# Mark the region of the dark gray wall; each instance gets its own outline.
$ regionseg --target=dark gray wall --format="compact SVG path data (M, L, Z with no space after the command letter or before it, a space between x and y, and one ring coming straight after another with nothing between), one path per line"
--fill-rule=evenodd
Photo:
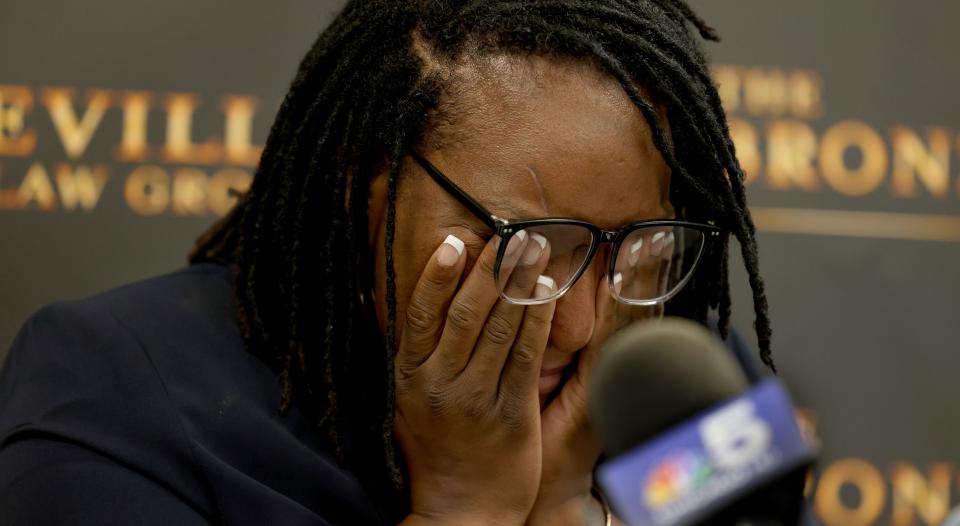
M222 116L217 109L224 94L256 95L263 101L254 126L254 142L262 145L274 113L302 55L343 3L338 1L321 2L291 1L276 5L253 1L198 3L181 0L148 3L101 0L79 3L39 0L6 4L0 22L0 85L26 86L33 92L34 108L26 117L26 127L36 129L38 138L35 154L25 158L0 156L0 188L17 188L34 159L42 162L52 178L55 164L68 160L39 97L44 87L61 86L76 88L78 105L87 88L150 91L159 106L166 92L185 92L199 95L201 103L194 120L194 140L222 133ZM5 351L25 316L44 304L59 299L80 297L135 279L167 271L183 264L192 240L216 217L163 214L146 218L131 211L124 199L124 179L134 167L151 163L172 172L178 165L151 160L143 163L117 163L113 150L120 141L122 114L115 106L104 117L79 164L108 163L112 169L97 207L91 212L18 210L0 209L0 347ZM152 144L163 144L164 116L158 106L150 114L149 129Z
M954 93L960 81L954 24L960 17L960 4L954 2L875 0L797 2L749 0L692 2L726 39L707 48L717 64L816 73L821 80L822 113L814 118L737 109L730 114L758 130L761 158L768 153L764 135L771 125L791 118L804 122L817 137L816 158L824 157L823 135L839 122L855 120L876 131L888 156L893 155L892 129L900 125L925 136L929 127L942 127L949 138L949 189L945 197L933 197L922 185L913 197L898 196L891 188L891 163L877 188L863 196L844 195L828 185L818 164L813 169L821 189L774 188L767 170L760 169L750 191L760 230L761 259L774 319L776 360L802 406L809 407L824 443L824 458L811 486L811 497L822 521L828 524L923 524L937 522L960 498L960 430L954 420L960 409L952 380L960 364L957 341L960 241L918 240L960 232L959 108ZM216 218L211 214L142 216L132 211L123 193L128 174L144 165L155 165L169 174L186 165L155 157L137 162L118 162L114 151L121 138L123 117L116 104L110 108L80 159L68 159L42 101L44 87L74 87L78 113L89 88L149 91L155 99L148 127L151 145L163 144L165 129L162 98L170 92L190 92L200 98L192 132L196 141L222 133L221 97L228 94L255 95L262 104L253 123L255 144L263 142L274 111L304 51L341 2L262 2L198 3L179 0L143 4L102 0L74 3L33 0L6 5L0 21L0 85L27 87L35 100L24 124L37 132L37 146L26 158L0 154L0 189L11 196L35 160L46 167L59 200L54 173L56 164L107 165L109 173L101 198L93 211L38 211L35 203L20 211L0 197L0 349L6 349L24 318L42 305L55 300L79 297L180 266L194 237ZM747 334L753 321L744 272L735 272L735 322ZM832 222L826 215L791 216L793 209L900 213ZM852 170L859 164L861 154L849 150L843 159ZM772 221L769 210L787 217L787 227ZM848 235L838 235L844 224L860 224ZM900 234L883 235L890 225L904 227ZM223 166L199 166L209 176Z
M759 213L761 263L771 304L777 362L800 402L815 412L825 449L820 471L830 470L830 480L850 480L841 492L849 514L834 509L828 486L814 496L822 519L832 524L923 524L943 518L944 502L958 503L960 455L960 399L956 392L956 372L960 363L957 298L960 288L960 144L957 140L960 112L955 93L960 77L953 23L960 14L960 4L954 2L816 1L797 2L740 0L732 2L693 1L701 14L722 32L724 43L708 47L716 63L817 71L822 79L823 116L805 121L820 135L840 121L856 120L875 129L892 158L891 128L902 125L924 135L930 127L945 127L950 138L949 192L941 199L920 188L914 197L897 196L890 183L892 167L876 190L859 197L844 195L825 185L818 191L772 189L766 172L759 175L750 188L751 206L902 213L890 219L892 228L932 214L944 217L955 242L828 235L792 234L767 231ZM743 272L739 272L735 308L737 326L750 328L750 305ZM741 108L732 114L754 124L761 135L770 122L791 116L753 115ZM934 228L915 228L906 237L926 237ZM877 520L869 521L874 500L883 504ZM859 162L854 151L849 165ZM877 475L884 484L875 488Z

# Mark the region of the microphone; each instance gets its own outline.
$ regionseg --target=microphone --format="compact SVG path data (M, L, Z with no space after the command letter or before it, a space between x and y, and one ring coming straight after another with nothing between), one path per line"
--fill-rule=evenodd
M676 526L697 525L796 525L800 521L806 472L815 458L815 449L801 433L794 416L792 404L781 382L771 377L751 387L743 373L719 340L703 327L686 319L669 318L638 323L611 337L602 352L591 381L590 415L604 445L607 461L598 468L596 477L618 516L630 525Z

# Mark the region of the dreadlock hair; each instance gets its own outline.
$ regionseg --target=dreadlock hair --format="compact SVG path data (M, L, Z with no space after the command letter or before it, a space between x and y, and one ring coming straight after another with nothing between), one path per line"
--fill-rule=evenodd
M232 211L197 240L190 261L229 261L236 266L235 290L239 322L248 347L277 369L282 387L281 412L294 404L313 418L342 464L355 471L389 515L402 516L408 506L402 468L393 443L395 318L396 314L394 255L397 186L406 150L421 143L443 109L437 105L454 80L439 66L493 53L585 60L618 81L651 128L654 143L672 172L670 197L679 218L713 222L738 240L752 291L760 357L771 370L770 329L763 283L759 277L755 230L746 205L743 171L738 163L725 116L702 51L689 26L705 39L718 40L717 34L682 0L352 0L318 39L302 61L273 124L252 184ZM370 316L361 299L372 270L367 243L367 201L373 176L387 172L386 254L388 319L386 337L370 339ZM719 311L721 335L726 336L731 310L728 276L728 234L703 256L703 265L681 293L668 303L666 312L705 322L710 309ZM658 106L669 116L669 135L657 114Z

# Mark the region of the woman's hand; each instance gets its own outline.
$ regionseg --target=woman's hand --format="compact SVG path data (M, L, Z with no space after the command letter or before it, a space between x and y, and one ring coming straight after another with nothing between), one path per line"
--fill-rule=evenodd
M541 416L541 433L543 444L543 462L541 482L534 508L527 523L532 525L545 524L561 526L601 523L602 515L596 516L594 503L591 496L592 472L601 452L601 446L589 422L588 405L589 379L601 347L614 326L618 304L610 295L606 281L602 279L597 292L596 323L590 341L580 353L575 371L562 387L560 393L545 407Z
M588 397L590 377L603 345L611 333L635 321L659 315L660 307L640 307L626 305L615 300L605 278L598 284L595 301L595 321L594 330L587 345L580 353L575 372L562 387L560 393L544 408L541 418L543 449L543 462L541 482L535 505L527 524L565 525L602 524L603 510L591 495L592 472L601 452L601 446L589 421ZM651 254L663 257L668 249L672 254L672 238L666 241L647 239L645 243L635 243L621 251L614 276L614 286L619 292L621 284L628 284L636 289L643 287L659 287L663 270L658 258L650 258ZM630 294L650 294L651 290L630 290Z
M537 494L541 478L542 449L538 395L538 377L556 303L525 307L502 302L492 279L498 238L487 245L458 291L457 286L465 265L462 242L451 235L430 258L412 295L400 337L396 364L397 411L394 429L407 463L411 488L411 514L405 524L522 524L527 519ZM515 287L545 287L537 280L547 261L541 245L525 236L514 236L506 249L521 259Z

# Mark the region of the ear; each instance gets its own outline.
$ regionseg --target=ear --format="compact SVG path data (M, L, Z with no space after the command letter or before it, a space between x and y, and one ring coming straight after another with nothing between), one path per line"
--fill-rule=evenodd
M379 238L379 233L384 223L388 201L387 197L388 191L387 178L387 172L384 170L375 176L371 182L368 193L367 211L368 215L368 239L369 245L375 254L375 244Z

